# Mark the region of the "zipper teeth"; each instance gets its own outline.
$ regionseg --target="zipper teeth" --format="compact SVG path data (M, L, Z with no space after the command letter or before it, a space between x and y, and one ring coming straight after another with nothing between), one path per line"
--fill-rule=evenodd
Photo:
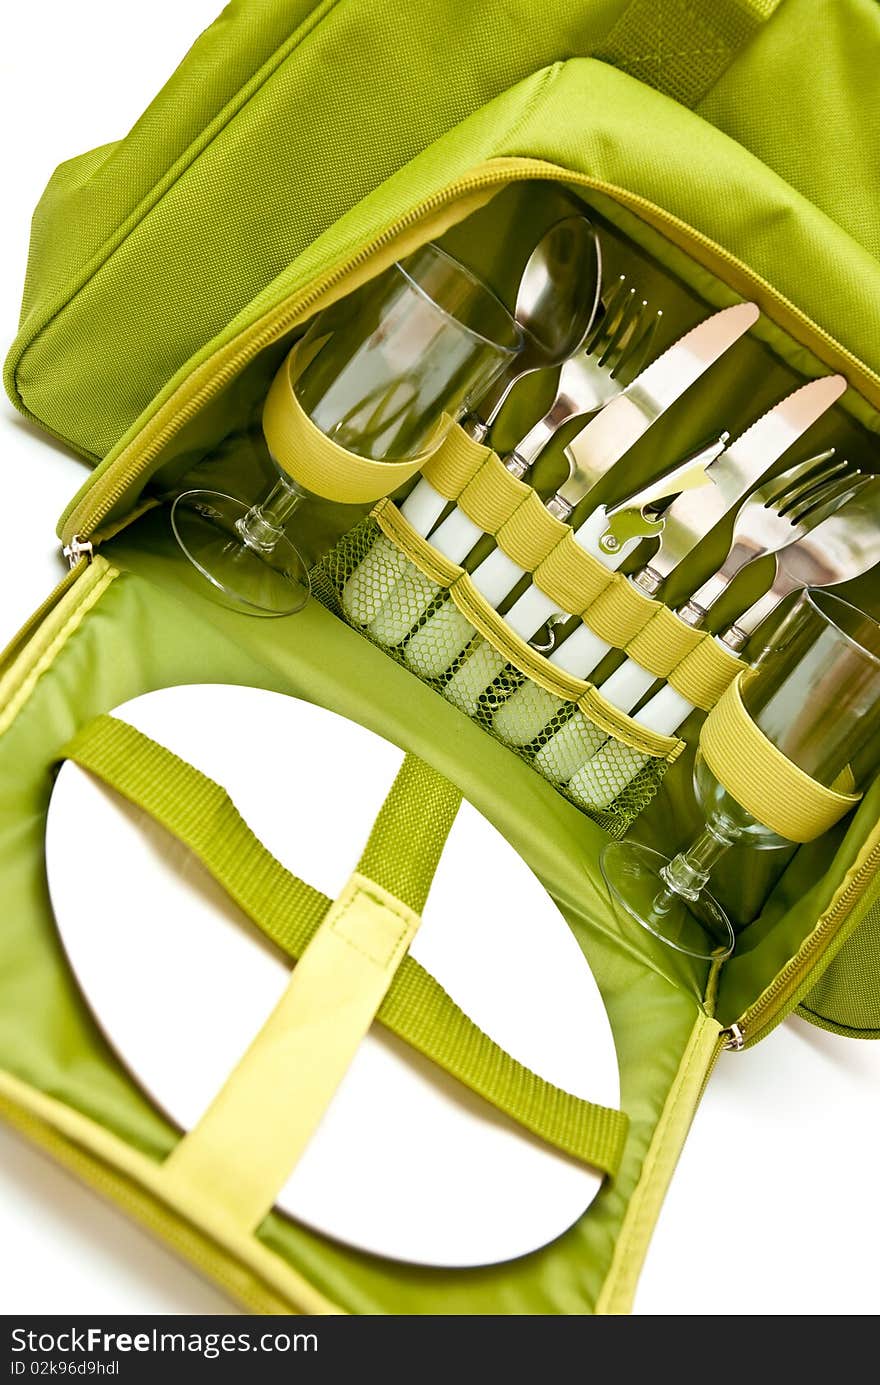
M646 198L605 181L578 174L541 160L516 157L498 160L438 191L386 228L375 240L322 278L312 282L302 293L276 312L269 323L256 333L174 414L145 449L123 468L119 477L105 489L98 481L99 496L89 506L92 491L63 518L63 533L68 542L72 532L84 539L94 535L103 519L170 440L244 366L303 316L314 302L410 228L466 193L535 177L579 186L605 194L622 205L643 212L649 222L675 228L691 241L702 246L803 325L809 335L846 361L856 372L880 387L880 377L764 279L723 247ZM767 1014L836 928L838 917L847 913L860 896L880 857L880 846L868 856L860 871L804 945L738 1023L744 1033ZM760 1031L745 1041L753 1044Z
M315 281L274 316L270 323L248 340L174 416L105 491L99 480L95 488L102 494L89 505L89 494L62 517L63 535L68 540L73 532L83 539L94 534L103 519L170 440L244 366L296 322L315 301L410 228L466 193L538 176L547 181L565 182L603 193L620 204L647 213L648 220L677 229L693 242L699 243L799 321L813 337L844 359L859 374L865 375L880 388L880 377L764 279L730 252L640 194L631 193L607 181L591 178L540 160L516 157L495 160L484 172L473 173L450 184L416 206L384 230L374 241L322 278Z
M65 517L64 534L71 524L81 539L93 535L101 521L123 495L129 486L182 427L252 359L281 335L319 299L350 273L363 265L404 232L464 193L534 176L535 161L528 161L528 169L497 167L488 172L459 180L423 201L384 230L377 238L325 276L313 282L258 332L213 375L210 381L180 409L149 445L124 471L95 504L87 519L75 524L75 519L88 497Z
M868 878L880 867L880 842L867 855L857 874L804 943L796 955L790 959L757 1001L736 1021L745 1039L744 1047L749 1047L773 1028L772 1022L761 1027L761 1019L766 1014L773 1020L773 1014L784 994L792 989L792 985L816 953L823 950L825 944L834 933L841 918L847 916L866 891Z

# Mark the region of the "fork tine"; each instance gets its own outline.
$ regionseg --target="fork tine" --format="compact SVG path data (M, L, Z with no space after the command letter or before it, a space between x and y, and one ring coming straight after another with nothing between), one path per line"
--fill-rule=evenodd
M776 507L781 515L787 515L800 503L819 487L836 478L854 474L854 470L844 458L826 466L818 468L798 485L788 489L778 502Z
M796 517L793 513L788 516L797 527L805 523L811 528L839 509L863 489L870 479L857 471L835 479L806 498L799 507Z
M596 350L601 348L608 335L616 326L621 309L634 290L629 288L625 275L621 274L607 298L603 295L601 312L597 314L597 320L584 344L584 351L588 354L595 354Z
M601 344L601 349L597 348L593 353L597 357L599 366L605 366L608 357L616 351L619 342L624 339L636 314L640 311L640 305L635 293L635 289L631 289L626 300L622 306L616 321L611 328Z
M767 506L773 505L785 496L786 492L835 455L835 448L819 454L815 455L798 464L792 466L762 484L754 493L756 498L760 498Z
M653 345L662 315L662 309L653 314L648 311L646 303L639 319L637 328L623 347L621 354L611 372L612 378L624 386L628 385L638 374L653 354Z

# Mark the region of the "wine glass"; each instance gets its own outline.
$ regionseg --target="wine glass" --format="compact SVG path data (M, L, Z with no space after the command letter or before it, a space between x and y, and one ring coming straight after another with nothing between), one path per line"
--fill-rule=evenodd
M765 737L794 765L825 787L847 792L860 790L869 780L880 764L880 628L876 621L828 590L806 591L778 632L774 646L764 651L741 689L746 711ZM627 841L607 844L601 856L601 869L614 901L629 916L669 946L691 958L722 961L734 951L734 931L725 910L705 888L714 865L735 842L761 850L790 844L787 839L754 816L710 769L702 752L698 752L694 772L695 791L708 821L691 846L671 860L639 843Z
M267 396L262 423L268 451L280 476L259 505L206 489L189 490L175 500L171 517L175 535L186 556L213 585L237 606L260 615L289 615L303 607L309 591L308 565L285 533L285 524L307 498L337 499L332 476L311 465L308 486L296 477L303 465L300 424L303 416L332 443L368 463L397 463L426 460L456 419L468 411L522 347L521 330L497 297L476 275L431 242L317 315L306 333L285 360ZM358 501L375 501L403 482L398 468L365 465L359 478Z

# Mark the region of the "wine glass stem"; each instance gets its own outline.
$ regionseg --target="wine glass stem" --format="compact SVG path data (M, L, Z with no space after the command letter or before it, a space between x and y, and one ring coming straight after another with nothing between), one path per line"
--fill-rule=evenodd
M262 503L251 507L245 516L237 522L236 528L243 543L258 553L264 555L270 553L282 536L285 523L302 502L303 496L285 479L280 477Z
M734 842L736 834L728 834L717 824L709 823L689 848L672 859L660 872L667 888L658 892L654 902L654 909L661 914L668 911L676 897L695 901L708 881L712 868Z

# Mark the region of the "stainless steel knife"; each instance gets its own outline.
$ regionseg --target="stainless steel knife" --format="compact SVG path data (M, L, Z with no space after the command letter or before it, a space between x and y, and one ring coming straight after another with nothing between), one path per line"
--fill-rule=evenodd
M613 400L573 438L564 451L570 470L566 480L547 504L547 508L560 519L567 521L576 505L592 490L596 483L644 434L653 423L696 382L759 318L759 310L754 303L742 303L720 311L699 323L645 369L622 395Z

